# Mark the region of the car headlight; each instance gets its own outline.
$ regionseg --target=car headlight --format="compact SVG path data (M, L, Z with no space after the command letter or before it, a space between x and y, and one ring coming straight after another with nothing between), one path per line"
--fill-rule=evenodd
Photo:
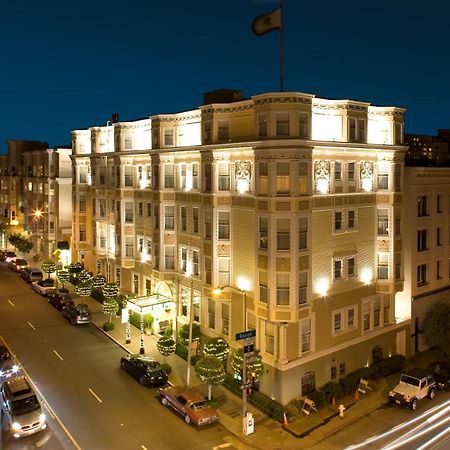
M409 401L411 397L409 395L405 395L405 400L408 401Z
M42 423L45 422L46 418L45 414L43 413L41 413L39 417L39 421Z
M11 425L11 427L14 431L18 431L22 429L22 427L19 423L15 422Z
M20 369L19 366L15 365L13 365L12 369L13 373L17 373Z
M394 392L393 391L389 391L388 395L392 397L394 396Z

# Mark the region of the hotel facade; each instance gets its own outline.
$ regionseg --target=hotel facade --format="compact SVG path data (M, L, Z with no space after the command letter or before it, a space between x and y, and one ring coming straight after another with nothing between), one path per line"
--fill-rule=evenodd
M403 290L404 158L407 149L403 144L404 108L382 107L351 100L327 100L303 93L267 93L244 99L239 91L222 91L205 94L205 104L197 109L174 114L162 114L131 122L107 121L107 125L72 131L73 206L72 225L72 259L84 262L86 268L119 283L121 291L147 297L156 293L167 298L164 309L155 310L154 332L161 333L168 325L176 329L190 318L189 305L204 337L223 336L234 349L240 345L234 336L245 329L256 329L256 346L263 358L264 372L259 389L284 404L373 361L377 357L410 353L410 299L398 294Z

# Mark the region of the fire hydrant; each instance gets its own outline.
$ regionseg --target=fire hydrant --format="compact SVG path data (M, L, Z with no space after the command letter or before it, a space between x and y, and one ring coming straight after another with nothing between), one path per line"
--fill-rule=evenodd
M338 408L339 410L339 416L340 418L344 418L344 412L346 409L344 405L342 404L340 404Z

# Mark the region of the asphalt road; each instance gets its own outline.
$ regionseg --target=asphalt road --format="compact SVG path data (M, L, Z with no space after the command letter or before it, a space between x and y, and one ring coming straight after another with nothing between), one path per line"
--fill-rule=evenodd
M101 450L105 449L142 450L206 450L223 444L227 431L217 424L201 429L186 425L181 417L169 409L163 407L155 397L156 390L143 387L119 368L119 360L125 352L92 325L72 326L42 297L35 292L4 264L0 262L0 337L5 341L34 383L51 410L47 415L49 419L49 429L32 436L14 441L6 431L2 430L2 443L4 449L25 449L29 448Z

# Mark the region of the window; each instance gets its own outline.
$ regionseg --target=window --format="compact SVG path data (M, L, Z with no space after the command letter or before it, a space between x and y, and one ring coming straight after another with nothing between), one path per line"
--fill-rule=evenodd
M205 257L204 261L205 261L204 269L205 277L205 283L211 285L212 283L212 262L210 257Z
M334 231L337 232L342 231L343 229L343 215L341 211L335 211L334 214Z
M301 379L301 392L302 396L305 396L315 390L315 376L314 372L307 372Z
M428 215L427 212L427 197L425 196L419 196L418 199L418 217L423 217Z
M174 188L174 165L172 164L166 164L164 167L164 187L167 188Z
M267 137L268 128L267 127L268 123L267 122L267 115L265 114L259 114L258 117L258 136L261 137Z
M266 217L259 217L259 248L262 249L268 249L268 236L269 224L268 226L269 219Z
M442 242L441 237L442 236L441 227L437 227L436 232L436 240L437 246L442 246Z
M174 206L172 205L170 206L165 206L164 209L164 229L167 230L174 230L174 222L175 218L174 215Z
M332 380L337 378L337 367L334 365L330 367L330 376Z
M125 166L124 169L124 183L125 187L133 187L133 167L131 166Z
M356 211L354 210L349 210L347 214L347 228L350 230L352 230L356 228Z
M267 194L268 192L268 164L266 163L260 163L258 164L259 174L259 193L262 194Z
M187 248L185 247L181 247L180 250L180 268L181 272L185 273L187 269Z
M427 250L427 230L418 230L417 233L417 250L418 252Z
M276 277L277 283L277 305L280 306L289 305L289 297L290 273L277 273Z
M303 305L307 303L308 278L308 272L300 272L299 275L299 282L298 301L298 305Z
M333 277L335 281L343 278L343 260L339 259L335 259L333 262Z
M164 146L174 146L174 131L171 127L170 129L164 129L164 135L163 133L164 139Z
M215 305L216 307L214 300L210 299L208 299L208 327L212 329L216 328L215 327Z
M308 218L306 217L299 217L299 250L306 250L308 247Z
M134 256L134 243L133 236L125 236L125 257L128 258L133 258Z
M154 222L154 227L155 229L159 229L160 227L160 212L159 205L155 205L154 208L154 216L153 218Z
M218 215L218 238L227 240L230 239L230 213L228 212L219 212Z
M180 228L182 232L187 232L187 210L186 206L181 206L180 209Z
M311 318L301 319L301 351L302 353L309 352L311 349Z
M229 312L230 308L228 304L222 303L222 334L226 336L230 335L229 334Z
M424 285L427 284L427 277L426 264L422 264L417 266L417 286L419 287Z
M377 271L378 279L388 279L389 277L388 253L378 253L377 258L378 258L378 262Z
M356 276L355 275L355 258L353 257L347 259L347 276L348 278Z
M199 250L197 249L192 249L192 267L193 275L198 277L200 274L200 257Z
M442 278L441 273L441 262L442 261L438 260L436 262L436 279L438 280Z
M441 204L441 195L439 194L437 194L436 201L436 212L438 213L442 213Z
M363 305L363 330L367 332L370 328L371 316L371 303L370 301L366 301Z
M143 248L144 238L140 236L138 236L137 239L137 252L141 253L143 252Z
M229 191L230 189L230 167L228 162L222 162L224 163L219 163L218 185L218 190L221 191Z
M227 121L218 121L218 141L221 142L227 142L229 139L229 122Z
M197 163L193 163L192 166L192 187L193 189L198 190L199 188L199 167Z
M211 192L211 164L209 163L205 163L204 168L204 179L205 183L204 190L206 192Z
M84 195L80 195L79 200L79 212L82 213L86 212L86 199Z
M270 323L266 321L265 324L265 352L272 355L274 354L275 342L274 336L275 330L274 324Z
M356 306L352 306L347 308L347 319L346 317L347 323L347 328L352 328L356 326L357 325L356 320Z
M277 251L286 251L290 250L290 218L283 218L281 219L277 219Z
M304 162L299 162L299 182L298 186L299 192L300 195L304 195L308 194L308 163Z
M192 211L193 215L193 233L199 233L199 208L197 207L193 207Z
M289 136L290 132L289 127L289 114L287 113L279 113L277 114L276 115L276 136L279 137Z
M375 327L379 327L381 323L381 301L379 297L378 297L374 299L373 304L374 315L373 316L374 321L373 326Z
M266 271L259 271L259 298L260 302L267 303L268 303L268 275Z
M203 131L204 143L211 143L211 122L209 121L205 122L204 121Z
M81 184L85 184L87 181L87 167L85 166L80 166L79 168L78 166L79 176L79 183Z
M79 224L79 241L82 242L86 241L86 225L84 224Z
M307 113L306 113L299 113L298 119L299 137L299 138L304 139L308 139L309 137L308 115Z
M354 118L349 118L349 142L355 142L357 141L356 134L356 119Z
M169 246L165 246L165 269L170 270L176 269L175 268L175 246L171 245Z
M126 202L124 203L125 217L125 223L133 223L134 218L133 215L133 206L134 206L133 202Z
M349 142L366 142L366 124L364 119L349 118Z
M364 119L358 119L358 136L357 138L358 142L365 142L366 140L366 123Z
M378 209L377 214L378 214L377 221L377 232L378 236L385 236L389 235L389 211L386 209Z
M339 373L340 377L344 376L346 372L346 367L345 363L340 363L339 368Z
M355 179L355 163L353 162L351 162L347 164L347 177L348 181L354 181Z
M205 235L205 239L211 239L212 229L212 215L210 210L205 210L204 213L204 224L205 230L204 228Z
M141 218L143 215L143 204L144 203L140 202L138 204L138 214Z
M290 193L290 163L286 162L281 163L277 163L277 181L276 179L277 194L285 195Z
M335 162L334 167L334 177L335 181L339 182L342 181L342 166L340 162Z
M147 205L147 216L150 217L151 217L152 213L152 204L148 202Z
M218 266L219 284L220 286L224 286L229 285L230 281L230 258L228 257L219 257L218 260Z
M147 240L146 238L146 252L147 256L151 258L152 252L152 241L149 237Z
M106 216L106 199L102 198L101 197L98 201L99 209L99 215L101 218L105 218Z
M378 189L380 189L387 190L389 186L389 175L386 173L379 173L378 176Z

